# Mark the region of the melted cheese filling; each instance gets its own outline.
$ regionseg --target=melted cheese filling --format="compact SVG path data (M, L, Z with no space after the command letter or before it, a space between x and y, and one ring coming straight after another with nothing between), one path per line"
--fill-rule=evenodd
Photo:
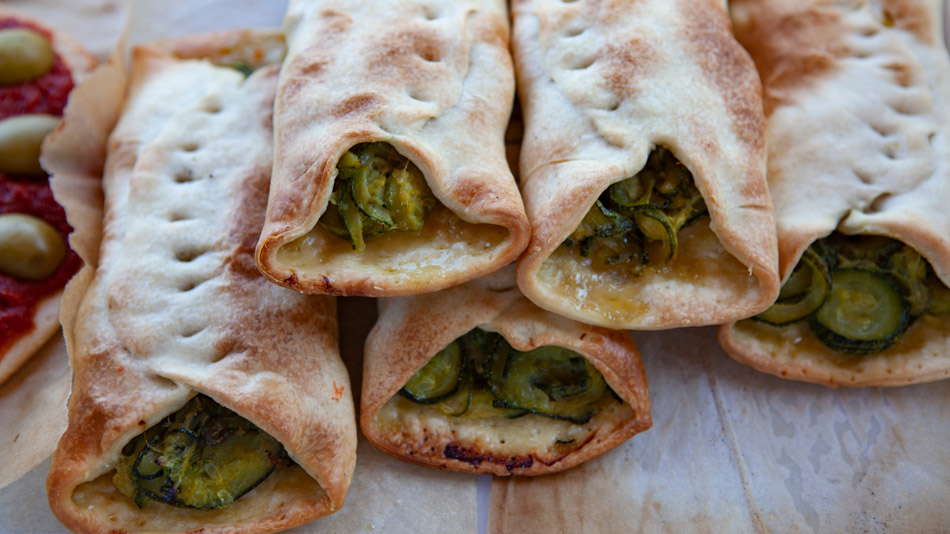
M138 508L131 499L121 494L112 483L113 470L91 481L80 485L73 492L72 501L79 510L97 510L97 514L115 525L116 532L126 529L157 531L188 531L235 525L245 522L260 521L268 517L277 518L291 514L300 509L329 503L324 491L302 468L296 465L278 469L260 484L237 500L228 508L213 510L204 510L184 508L153 501L149 501L142 509Z
M512 419L497 417L482 419L470 419L448 416L432 406L416 403L396 394L381 408L374 419L374 423L382 436L395 444L417 450L433 449L430 454L441 457L445 444L453 443L465 448L475 448L485 453L513 457L518 457L533 454L540 457L561 456L583 445L595 434L606 436L632 418L634 414L629 404L619 402L610 396L600 401L598 413L583 425L532 414Z
M432 278L442 278L447 271L456 271L469 268L473 264L491 263L499 246L510 234L504 227L487 224L473 224L464 221L440 203L427 217L423 229L417 232L393 232L366 240L366 249L358 254L347 239L335 236L318 224L307 234L281 247L277 253L277 261L283 266L301 272L304 277L309 271L327 272L345 267L356 268L368 276L389 276L393 275Z
M585 315L601 317L604 321L618 325L656 313L654 302L665 302L688 306L693 310L706 312L705 307L719 303L734 303L755 291L758 285L756 278L749 273L749 269L725 251L710 228L708 217L681 230L678 236L679 242L678 254L675 260L653 269L638 277L630 275L622 266L598 265L589 258L581 257L568 247L558 247L542 264L536 277L545 290L564 302L565 306L574 307ZM676 293L674 288L685 288L689 290Z
M780 327L749 319L737 322L735 326L735 337L762 346L776 362L787 364L802 365L807 362L816 367L831 367L846 371L851 375L874 374L892 374L905 365L914 366L911 361L931 359L932 355L944 354L947 345L946 332L950 331L950 316L924 314L916 319L896 343L880 353L865 355L854 355L830 349L813 334L806 320ZM925 364L920 362L915 370L922 370Z

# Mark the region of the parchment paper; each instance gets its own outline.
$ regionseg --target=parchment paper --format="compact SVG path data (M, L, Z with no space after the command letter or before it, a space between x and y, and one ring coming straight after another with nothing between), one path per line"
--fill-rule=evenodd
M495 478L492 484L489 532L535 533L584 532L943 532L950 530L950 405L950 381L897 389L831 390L818 386L783 381L739 366L717 347L713 328L634 334L644 361L652 395L654 427L606 455L560 475L514 480ZM416 533L477 532L476 478L407 465L381 454L361 439L353 485L341 512L289 532L296 533L412 532ZM12 453L41 462L53 444L27 438L30 432L47 435L64 422L65 391L49 384L68 384L62 345L51 343L0 391L0 438L5 438L12 425L22 425L16 454L0 445L0 478L12 476L6 463ZM254 0L140 0L150 20L133 32L132 40L149 39L147 27L160 28L170 16L174 34L244 25L277 26L284 1ZM65 533L46 505L45 478L50 464L46 461L0 492L0 533ZM375 303L367 299L344 299L340 301L341 349L356 387L360 382L362 340L375 318ZM67 10L82 5L73 0L18 0L9 4ZM8 405L28 407L45 418L20 418L4 411ZM85 23L66 14L67 30ZM185 28L200 19L220 26ZM231 20L243 12L253 18L248 22ZM107 5L110 0L88 0ZM201 16L189 19L189 10Z

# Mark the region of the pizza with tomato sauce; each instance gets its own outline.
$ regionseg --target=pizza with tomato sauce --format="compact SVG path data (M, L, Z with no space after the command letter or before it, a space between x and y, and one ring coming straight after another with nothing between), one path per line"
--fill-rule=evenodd
M41 144L48 134L59 127L71 91L79 80L94 67L95 61L77 43L27 18L0 10L0 382L5 381L59 329L59 302L64 286L82 265L82 259L69 247L68 238L71 231L64 210L56 201L50 188L49 177L39 163Z

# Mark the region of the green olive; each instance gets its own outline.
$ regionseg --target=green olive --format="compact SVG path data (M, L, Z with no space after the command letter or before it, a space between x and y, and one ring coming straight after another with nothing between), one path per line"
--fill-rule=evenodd
M48 72L53 65L55 56L51 43L43 36L35 31L20 27L0 30L0 85L12 85L32 80L41 76Z
M14 213L0 215L0 273L27 280L41 280L53 274L65 257L67 251L65 242L57 230L45 221L30 215Z
M0 172L19 174L45 174L39 162L41 146L46 136L58 127L61 122L60 118L51 115L39 114L25 114L8 118L0 121Z

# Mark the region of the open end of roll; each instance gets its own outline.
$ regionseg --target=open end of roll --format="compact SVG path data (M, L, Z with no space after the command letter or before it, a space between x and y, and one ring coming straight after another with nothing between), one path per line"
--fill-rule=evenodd
M712 229L707 208L689 170L666 148L658 145L650 155L644 168L633 176L613 184L600 194L579 225L539 266L537 277L548 297L531 294L534 301L584 322L615 328L658 328L707 324L721 321L723 315L733 313L736 303L753 298L760 286L748 268L725 250ZM671 287L687 287L688 294L670 292Z
M80 485L73 491L72 500L78 510L97 510L96 517L114 524L116 529L135 531L145 528L173 532L228 525L265 522L290 526L313 518L313 507L329 507L329 500L316 481L292 460L279 442L250 422L204 395L198 395L177 411L133 438L123 447L114 469L89 482Z
M503 474L535 474L560 470L576 463L571 458L584 448L601 449L590 455L603 452L602 442L635 418L632 407L618 396L591 362L576 352L556 346L544 346L528 351L515 350L500 334L476 328L453 342L436 354L382 407L373 420L374 433L388 451L409 461L469 472Z
M501 246L510 239L511 232L502 225L468 223L438 200L431 190L423 174L415 164L387 143L374 142L354 145L339 158L328 204L316 225L305 234L281 246L276 254L277 264L296 273L296 281L305 291L309 280L322 284L325 278L338 284L328 292L341 294L379 296L375 291L385 286L386 295L411 294L455 284L481 274L505 252ZM374 278L374 286L360 287L361 281Z
M805 252L797 265L783 285L777 302L753 319L777 327L799 323L807 324L810 335L832 352L841 365L852 365L854 359L866 355L879 353L898 343L909 328L922 316L950 317L950 291L936 275L930 263L911 247L897 240L885 237L860 235L849 236L836 232L813 243Z

